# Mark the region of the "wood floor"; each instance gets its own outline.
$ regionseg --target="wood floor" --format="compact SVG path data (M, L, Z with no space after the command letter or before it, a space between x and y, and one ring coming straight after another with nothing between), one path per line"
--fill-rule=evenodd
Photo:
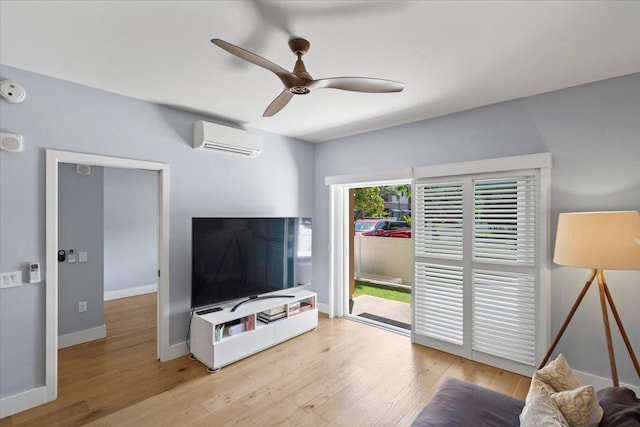
M163 364L156 360L155 294L106 302L104 307L108 338L59 351L59 397L56 401L0 420L0 426L32 425L37 426L229 426L407 426L430 398L441 381L448 376L464 379L521 399L526 396L529 382L527 378L411 343L409 338L351 320L330 319L321 314L317 329L224 368L218 373L207 374L204 366L186 356Z

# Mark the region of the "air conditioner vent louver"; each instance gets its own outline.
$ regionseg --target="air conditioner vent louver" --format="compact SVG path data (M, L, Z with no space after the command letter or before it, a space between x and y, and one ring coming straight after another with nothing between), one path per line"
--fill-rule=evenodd
M194 139L193 143L194 149L207 149L216 150L252 156L260 154L262 147L262 140L260 136L252 134L243 130L206 122L202 121L197 121L194 125Z

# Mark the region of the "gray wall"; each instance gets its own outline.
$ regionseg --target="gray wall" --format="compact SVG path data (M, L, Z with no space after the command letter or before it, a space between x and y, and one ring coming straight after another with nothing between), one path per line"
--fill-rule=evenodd
M22 153L0 152L0 271L10 271L21 268L26 275L26 262L41 261L45 278L45 148L170 163L170 244L170 340L172 344L184 342L187 330L190 299L190 219L194 216L313 216L314 144L266 133L262 155L253 158L216 152L201 152L192 150L192 125L197 120L222 121L110 93L6 66L0 65L0 78L15 80L25 87L28 97L22 104L11 104L1 101L0 120L2 130L22 134L25 148ZM44 357L45 281L39 284L26 285L1 291L0 360L0 399L44 384Z
M20 105L1 101L0 122L1 130L24 134L25 151L19 154L0 152L0 271L24 270L28 261L45 262L44 149L48 148L165 162L171 164L171 279L171 343L183 342L187 326L190 291L190 220L191 216L256 215L308 216L314 217L314 283L321 303L328 304L329 288L329 196L323 180L327 176L544 152L553 153L552 188L552 237L555 233L558 212L640 208L640 73L326 143L315 145L275 135L266 135L263 155L252 158L191 150L191 126L196 119L217 120L132 99L1 65L0 78L18 80L26 89L29 97ZM44 384L44 288L45 282L0 291L0 398ZM576 369L605 377L609 375L607 354L595 295L590 292L559 346ZM640 272L606 272L610 288L635 349L640 349L640 313L637 309ZM552 331L556 332L588 275L588 270L552 266ZM639 384L619 338L614 334L620 377L623 382Z
M157 284L158 216L158 173L154 171L104 168L104 291L109 292Z
M59 249L75 249L75 263L59 262L58 285L58 334L63 335L97 327L104 325L103 296L103 171L103 167L91 167L91 175L80 175L76 173L76 164L59 164L58 176L59 182ZM79 312L77 304L82 301L87 301L87 312ZM87 251L87 262L79 262L79 251Z
M551 189L551 249L553 246L558 214L562 212L608 210L640 210L640 73L558 91L320 144L316 149L314 235L314 279L320 302L327 304L329 297L329 255L327 249L329 242L329 192L323 181L326 176L363 173L382 170L548 152L552 153L553 163ZM605 340L596 291L592 289L569 327L558 348L577 370L605 377L610 377ZM640 288L640 271L605 272L614 299L636 352L640 352ZM589 270L553 266L551 289L552 336L557 331L589 275ZM619 334L614 330L614 341L620 380L635 385L640 384Z

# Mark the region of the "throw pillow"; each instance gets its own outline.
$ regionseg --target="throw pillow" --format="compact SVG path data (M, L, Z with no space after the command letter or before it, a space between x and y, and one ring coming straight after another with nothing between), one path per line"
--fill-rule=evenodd
M569 427L569 425L558 408L553 401L551 397L549 387L540 381L534 378L527 396L525 406L520 416L520 427Z
M640 426L640 399L637 398L633 390L623 387L610 387L599 390L597 394L602 407L604 408L604 416L601 423L602 427L636 427Z
M581 386L581 384L570 367L566 359L563 354L559 354L556 359L534 373L535 376L544 383L548 385L553 389L552 392L556 392L574 389Z
M597 427L603 415L603 410L599 404L598 397L593 386L587 385L570 390L552 393L551 398L571 427Z

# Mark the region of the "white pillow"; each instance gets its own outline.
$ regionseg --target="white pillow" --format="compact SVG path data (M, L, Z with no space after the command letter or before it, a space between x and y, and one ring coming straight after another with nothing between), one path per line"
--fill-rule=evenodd
M571 427L597 427L605 413L599 403L598 397L593 386L587 385L571 390L563 391L551 394L551 398Z
M534 373L535 376L553 389L551 392L557 392L574 389L582 385L571 369L566 359L563 354L559 354L556 359Z
M525 407L520 415L520 427L555 427L559 426L564 427L569 427L569 425L560 411L553 401L550 394L549 387L540 381L534 378L526 399Z
M597 395L593 386L582 386L563 355L559 354L556 359L534 373L523 411L520 416L521 426L525 422L532 422L531 426L536 425L534 421L528 421L532 411L531 404L543 405L544 413L553 415L557 418L557 414L554 415L554 407L560 413L565 424L542 424L546 425L567 425L571 427L597 427L603 416L603 410L600 406ZM553 407L549 408L545 398L540 396L542 389L546 390ZM538 409L533 408L533 413L538 413Z

